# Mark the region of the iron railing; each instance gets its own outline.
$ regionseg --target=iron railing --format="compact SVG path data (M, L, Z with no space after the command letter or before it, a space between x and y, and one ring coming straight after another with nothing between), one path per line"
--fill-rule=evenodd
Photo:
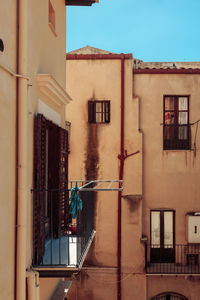
M191 146L191 129L189 124L179 125L172 124L168 125L164 124L163 129L163 134L164 142L163 140L164 146L164 150L189 150Z
M200 245L196 244L186 245L175 245L175 247L168 245L168 248L159 248L158 245L146 245L145 254L145 266L147 274L200 274Z
M49 190L45 189L39 189L32 190L33 196L33 266L48 267L54 266L59 267L69 266L70 267L78 267L81 262L94 231L94 192L88 192L80 193L80 197L82 201L82 210L77 211L77 217L74 219L70 213L70 193L71 185L70 188Z

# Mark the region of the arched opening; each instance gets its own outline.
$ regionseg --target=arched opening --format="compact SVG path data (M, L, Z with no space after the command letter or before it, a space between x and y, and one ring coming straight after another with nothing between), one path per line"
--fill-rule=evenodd
M171 292L165 292L160 294L159 294L153 297L151 300L189 300L189 299L182 295L177 293Z

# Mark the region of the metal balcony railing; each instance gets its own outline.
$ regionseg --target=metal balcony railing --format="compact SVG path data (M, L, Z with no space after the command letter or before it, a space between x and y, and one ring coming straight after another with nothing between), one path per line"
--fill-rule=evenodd
M80 197L82 201L82 210L77 210L77 215L75 219L70 212L70 208L71 204L70 199L70 189L66 188L54 189L49 190L45 189L35 190L32 191L33 195L33 267L79 267L82 262L87 249L94 235L94 192L88 192L80 193Z
M169 245L165 248L161 248L160 246L156 245L146 245L145 254L145 265L147 274L200 274L200 245L196 244L191 244L189 245L175 245L175 247Z
M176 125L174 124L167 125L165 124L163 127L163 144L164 150L189 150L191 146L191 126L188 124L181 125L183 124Z

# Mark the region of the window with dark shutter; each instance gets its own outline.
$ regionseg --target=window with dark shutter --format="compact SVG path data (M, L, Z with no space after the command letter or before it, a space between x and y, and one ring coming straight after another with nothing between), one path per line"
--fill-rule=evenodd
M110 121L110 101L98 101L94 100L96 101L88 101L88 122L91 123L109 123Z
M59 237L66 233L68 221L68 191L67 187L68 179L68 132L47 119L43 115L39 114L35 116L34 135L34 185L33 208L34 230L33 234L34 244L34 259L37 265L40 263L44 254L45 241L50 236Z

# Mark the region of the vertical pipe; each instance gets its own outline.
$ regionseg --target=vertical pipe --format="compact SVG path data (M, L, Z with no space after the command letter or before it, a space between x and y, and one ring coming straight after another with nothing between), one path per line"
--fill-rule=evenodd
M121 119L120 140L120 153L119 157L120 161L119 176L119 180L123 179L124 159L124 56L122 53L121 58ZM117 231L118 231L117 252L117 267L118 265L117 272L117 300L121 300L121 191L119 191L118 194L118 226Z
M27 136L27 120L28 116L27 109L27 82L25 78L19 78L18 81L18 137L18 156L17 163L18 171L17 202L18 200L17 207L17 258L16 281L16 300L25 300L26 296L26 227L27 205L27 147L28 143ZM18 55L19 73L26 75L27 73L27 0L19 0L18 4L19 14L19 40L18 45L19 49Z
M33 272L27 272L27 290L28 300L35 300L36 298L36 286L35 282L36 280L35 273Z
M39 283L38 285L39 277L39 273L37 272L29 271L26 273L27 281L27 295L28 300L39 300Z
M19 121L18 117L19 103L19 96L18 98L19 92L19 80L20 79L16 78L16 117L15 123L16 121L15 141L15 159L16 163L15 178L15 269L14 288L14 299L16 300L16 291L17 281L16 283L17 277L17 233L18 215L17 217L18 209L18 150L19 146L18 125ZM19 59L18 61L19 53L19 0L16 0L16 74L20 73L19 72Z

